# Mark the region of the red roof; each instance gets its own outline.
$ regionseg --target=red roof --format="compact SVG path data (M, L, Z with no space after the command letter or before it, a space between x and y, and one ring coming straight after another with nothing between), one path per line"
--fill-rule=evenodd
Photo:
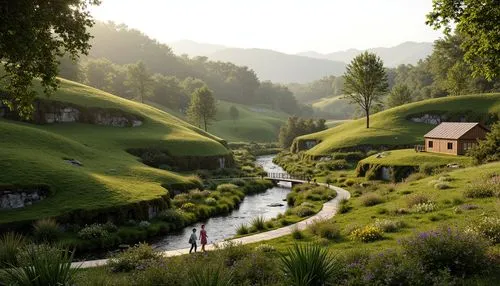
M426 138L430 138L453 139L458 139L466 133L472 129L477 126L487 130L487 129L478 123L468 122L443 122L423 136Z

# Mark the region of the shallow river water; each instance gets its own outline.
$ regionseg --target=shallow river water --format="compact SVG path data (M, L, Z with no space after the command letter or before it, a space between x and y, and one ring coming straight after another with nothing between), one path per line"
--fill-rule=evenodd
M197 236L202 224L205 224L208 237L208 243L220 242L235 235L238 227L242 224L249 224L252 219L261 215L268 219L275 217L280 213L285 213L287 206L283 200L290 191L290 183L281 183L276 187L269 189L264 193L246 196L239 207L226 216L216 217L207 220L185 228L180 232L168 235L153 245L156 250L175 250L189 247L188 240L193 228L197 229ZM283 169L272 162L274 155L258 156L256 163L264 168L265 171L275 173L286 173ZM268 205L273 203L280 203L284 205L280 207L269 207Z

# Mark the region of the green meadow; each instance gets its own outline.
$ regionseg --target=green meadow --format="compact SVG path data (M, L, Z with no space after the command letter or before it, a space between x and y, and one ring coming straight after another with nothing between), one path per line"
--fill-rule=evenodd
M30 220L59 215L75 209L89 210L121 205L158 198L168 191L160 185L172 183L186 183L192 181L193 177L149 167L140 162L138 158L125 151L130 148L157 148L179 156L202 156L225 155L230 152L224 145L224 141L156 108L121 98L81 84L61 79L61 87L50 99L89 107L112 108L128 112L143 118L143 126L122 128L75 123L37 125L0 119L0 181L4 184L16 184L21 185L44 184L49 185L54 194L42 201L26 208L1 211L0 223L25 220ZM80 161L84 166L74 166L65 159L74 159Z
M434 126L429 124L412 122L406 118L413 115L417 116L426 113L473 113L477 115L494 114L500 113L500 93L489 94L471 95L452 97L448 97L432 99L407 104L375 114L370 117L370 128L366 129L366 122L365 118L354 120L320 132L302 136L296 138L295 144L303 140L316 140L321 142L306 152L309 155L317 156L331 153L339 149L356 147L361 145L378 146L401 146L422 143L424 134L431 130Z

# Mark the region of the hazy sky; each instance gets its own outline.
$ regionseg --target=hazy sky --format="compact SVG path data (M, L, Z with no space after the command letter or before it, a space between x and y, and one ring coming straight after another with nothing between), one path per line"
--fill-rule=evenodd
M164 43L185 39L206 43L220 44L233 47L274 49L281 52L292 53L312 50L325 53L353 48L362 49L381 46L386 47L393 46L406 41L432 41L441 36L441 32L433 30L425 24L425 14L432 9L432 0L256 0L103 0L101 6L92 8L92 12L95 18L101 20L111 20L135 28Z

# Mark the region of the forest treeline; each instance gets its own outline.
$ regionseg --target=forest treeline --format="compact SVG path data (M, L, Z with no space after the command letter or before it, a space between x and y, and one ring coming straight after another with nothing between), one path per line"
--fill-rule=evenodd
M125 98L147 100L161 104L174 110L185 110L189 101L190 96L197 87L208 86L217 99L244 104L261 105L295 115L303 115L303 111L292 93L287 87L267 81L261 82L253 70L227 62L211 61L206 57L176 56L169 47L154 40L139 31L118 24L97 22L91 29L91 33L94 37L91 41L92 47L88 57L84 57L76 64L68 58L62 58L60 68L60 75L65 78L78 81ZM307 108L303 110L309 112Z
M193 90L206 85L212 91L215 98L232 102L250 105L264 105L272 109L303 117L329 117L324 111L314 110L309 104L323 98L342 95L344 90L344 76L328 76L306 84L293 83L285 85L260 80L253 70L227 62L212 61L205 57L176 56L169 47L150 38L139 31L109 22L97 22L90 32L94 37L91 41L92 47L88 57L84 57L76 64L67 58L61 59L60 76L72 79L126 98L153 101L174 110L186 111ZM464 61L464 53L460 47L464 39L462 35L454 34L435 41L433 53L425 59L419 61L416 65L404 64L394 68L386 68L389 90L381 103L374 107L373 113L392 107L429 98L498 91L500 90L500 80L496 77L489 81L482 77L472 77L471 67ZM137 76L144 78L138 81Z
M377 111L415 101L439 97L500 91L500 80L497 76L488 82L483 76L472 77L472 67L464 61L464 53L460 46L464 40L464 35L454 34L435 41L433 53L425 59L419 61L416 65L402 64L395 68L386 68L389 91L382 105L377 107ZM312 102L319 99L343 94L344 84L343 76L328 76L306 84L288 84L287 86L294 94L299 102L305 103Z

